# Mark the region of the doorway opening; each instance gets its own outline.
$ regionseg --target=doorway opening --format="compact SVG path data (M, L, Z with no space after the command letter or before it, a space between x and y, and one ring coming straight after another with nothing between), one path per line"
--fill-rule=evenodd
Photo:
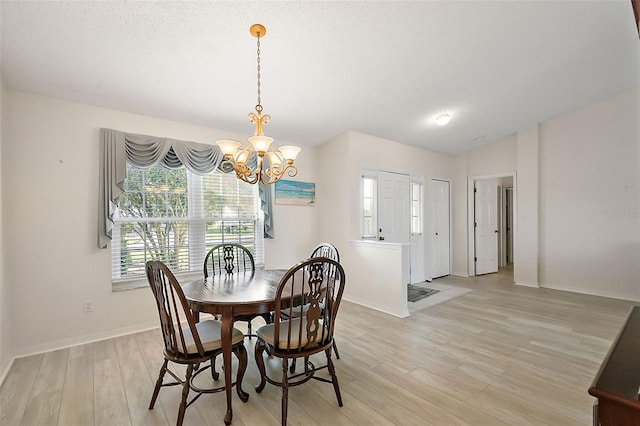
M513 283L513 273L515 266L516 228L514 224L517 217L516 190L516 177L515 173L500 174L468 177L468 270L469 276L497 273L510 274Z
M506 186L504 189L504 227L505 233L502 238L504 249L502 259L503 259L502 266L508 267L510 266L513 270L513 228L514 230L513 221L513 209L514 205L513 198L513 186Z

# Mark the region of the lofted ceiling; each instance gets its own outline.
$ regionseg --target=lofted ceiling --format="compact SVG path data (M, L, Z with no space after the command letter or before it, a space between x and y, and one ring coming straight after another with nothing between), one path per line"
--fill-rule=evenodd
M272 118L264 132L276 139L276 144L318 145L348 129L453 155L479 146L478 137L489 141L567 113L598 100L640 86L640 46L631 1L466 2L340 1L307 2L191 1L187 2L79 1L1 1L1 68L6 88L245 134L254 130L247 116L256 105L256 39L249 34L250 24L263 23L268 33L261 43L262 104ZM446 111L453 117L447 127L435 125L435 115Z

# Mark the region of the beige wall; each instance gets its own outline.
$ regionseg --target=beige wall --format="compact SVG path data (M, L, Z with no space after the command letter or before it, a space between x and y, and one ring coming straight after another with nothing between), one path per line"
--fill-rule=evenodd
M311 251L319 241L320 230L318 224L318 206L323 204L324 191L317 181L317 158L316 149L311 147L305 147L297 158L295 163L298 169L298 173L292 180L316 183L316 206L274 205L274 227L275 239L265 239L264 253L266 269L287 269L309 255ZM282 145L276 139L275 144ZM273 185L270 190L274 190Z
M10 341L9 315L11 306L10 302L6 277L5 261L4 236L3 194L3 185L2 172L0 172L0 383L9 369L13 356ZM1 71L0 72L0 165L3 164L2 151L3 153L4 130L3 126L4 122L4 113L5 91Z
M467 175L472 177L512 173L516 171L517 147L517 139L515 134L513 134L477 148L466 153L466 171Z
M318 200L318 213L319 235L322 240L334 244L342 254L353 230L352 218L360 210L352 211L352 197L355 191L359 191L359 185L354 183L356 171L350 167L351 153L349 142L349 133L345 132L329 141L318 148L318 170L324 171L318 174L317 190Z
M521 285L539 287L538 271L539 261L539 181L539 126L534 126L518 132L516 137L517 141L517 157L516 161L517 167L515 204L516 208L516 216L514 220L515 231L514 246L514 281Z
M615 96L546 123L540 125L540 228L539 277L542 286L640 301L640 122L639 93L632 91Z
M4 252L6 283L12 283L10 304L15 308L8 318L13 335L11 353L14 357L157 326L157 314L153 300L147 288L113 293L111 289L110 268L110 250L97 249L97 202L99 147L99 128L106 127L124 131L201 142L213 141L225 137L242 139L246 136L195 126L11 91L7 91L3 98L5 118L2 143L2 195L4 227L3 243L12 249ZM286 240L288 224L295 224L296 239L301 247L283 243L277 248L283 259L299 259L298 248L306 250L316 238L299 230L312 228L314 207L295 209L295 221L284 218L293 210L284 208L277 211L283 214L276 223L276 241ZM312 149L304 149L300 156L300 178L314 182ZM94 312L83 313L83 301L93 300Z
M451 187L452 209L452 228L453 232L452 239L452 274L462 276L468 276L468 229L467 171L468 160L466 153L454 158L452 164L453 166L454 176Z

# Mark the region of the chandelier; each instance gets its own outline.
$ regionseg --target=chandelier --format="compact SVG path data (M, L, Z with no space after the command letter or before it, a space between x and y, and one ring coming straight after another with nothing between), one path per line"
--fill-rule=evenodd
M259 182L266 184L273 184L287 173L291 178L297 174L297 168L292 164L302 148L295 146L281 146L278 152L269 149L274 139L264 135L263 126L272 118L267 114L262 114L263 108L261 104L260 43L260 38L266 34L266 28L260 24L255 24L250 27L250 33L257 38L257 104L254 111L249 114L250 121L255 124L254 135L248 138L248 142L244 148L240 148L242 143L234 140L217 140L216 143L224 155L224 159L220 166L221 170L226 173L235 171L237 178L251 184ZM255 168L252 167L255 158Z

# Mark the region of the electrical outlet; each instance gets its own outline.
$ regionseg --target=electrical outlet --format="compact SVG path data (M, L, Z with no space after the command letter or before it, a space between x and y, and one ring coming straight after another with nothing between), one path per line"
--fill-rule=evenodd
M84 303L84 312L86 313L93 312L94 308L93 303L91 300L86 300Z

